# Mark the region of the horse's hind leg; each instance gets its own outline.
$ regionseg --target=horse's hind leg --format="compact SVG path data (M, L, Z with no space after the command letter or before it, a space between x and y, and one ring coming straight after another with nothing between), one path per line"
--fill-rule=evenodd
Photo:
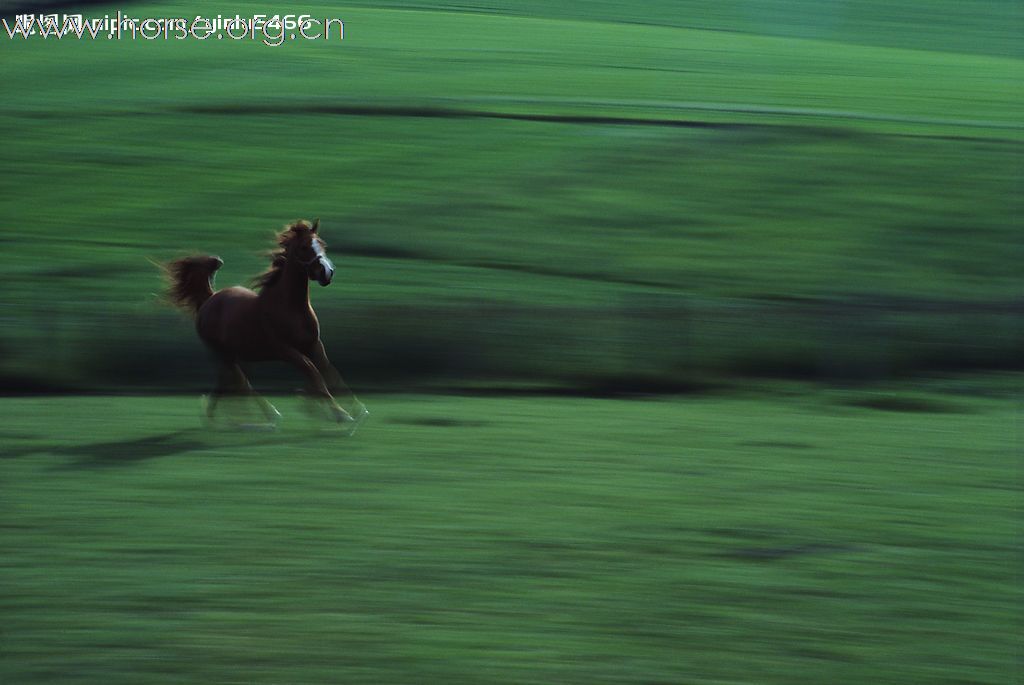
M236 361L222 361L216 388L210 394L210 398L206 406L206 418L212 422L217 409L217 404L224 395L245 395L255 400L265 419L272 424L278 423L281 418L281 414L265 397L254 390L248 379Z
M265 398L256 392L252 387L240 366L236 363L233 368L235 368L241 389L253 399L259 406L267 421L275 425L281 417L280 412Z
M205 411L206 419L212 421L215 417L217 406L224 395L231 394L233 390L238 388L238 379L240 371L235 363L227 361L220 360L219 364L217 384L208 397L205 403Z
M281 415L271 403L254 391L238 363L230 359L220 357L218 361L219 367L218 382L205 404L206 419L211 422L214 418L218 404L225 395L243 395L251 397L257 404L268 422L275 423L279 420Z

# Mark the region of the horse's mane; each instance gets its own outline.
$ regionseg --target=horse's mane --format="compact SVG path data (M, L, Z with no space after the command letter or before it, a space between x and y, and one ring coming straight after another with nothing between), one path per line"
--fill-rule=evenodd
M253 278L252 283L253 287L259 289L273 285L279 278L287 261L287 253L293 241L305 230L311 230L311 224L305 220L300 220L286 226L275 238L277 247L267 253L271 260L271 264L264 272Z

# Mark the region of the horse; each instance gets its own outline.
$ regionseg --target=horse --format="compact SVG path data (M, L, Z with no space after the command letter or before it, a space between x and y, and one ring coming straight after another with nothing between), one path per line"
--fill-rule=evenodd
M287 225L278 235L269 268L253 280L254 290L239 286L213 291L215 273L224 265L218 256L189 256L169 262L164 269L169 282L167 297L171 304L193 315L197 334L219 367L218 381L205 406L206 420L213 421L219 399L228 394L240 394L254 398L271 427L275 426L281 415L272 404L254 391L240 365L244 362L285 361L305 375L310 396L320 401L331 418L351 434L369 412L355 396L327 357L320 335L319 322L310 302L309 281L315 281L325 288L331 283L336 269L325 253L326 244L319 234L319 218L311 223L303 219ZM348 409L342 407L332 394L331 389L346 396Z

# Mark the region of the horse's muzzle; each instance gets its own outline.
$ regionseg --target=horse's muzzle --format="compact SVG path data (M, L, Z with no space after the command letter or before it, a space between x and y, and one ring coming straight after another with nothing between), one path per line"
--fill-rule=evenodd
M317 267L314 274L316 281L322 286L326 286L330 284L333 278L334 272L334 268L332 263L327 257L321 256L317 261Z

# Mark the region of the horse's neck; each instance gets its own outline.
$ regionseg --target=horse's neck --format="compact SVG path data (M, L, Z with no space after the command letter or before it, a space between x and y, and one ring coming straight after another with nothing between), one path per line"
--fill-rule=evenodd
M300 268L292 262L288 261L283 267L283 271L273 284L264 288L261 294L274 301L283 303L290 308L309 308L309 281L304 269Z

